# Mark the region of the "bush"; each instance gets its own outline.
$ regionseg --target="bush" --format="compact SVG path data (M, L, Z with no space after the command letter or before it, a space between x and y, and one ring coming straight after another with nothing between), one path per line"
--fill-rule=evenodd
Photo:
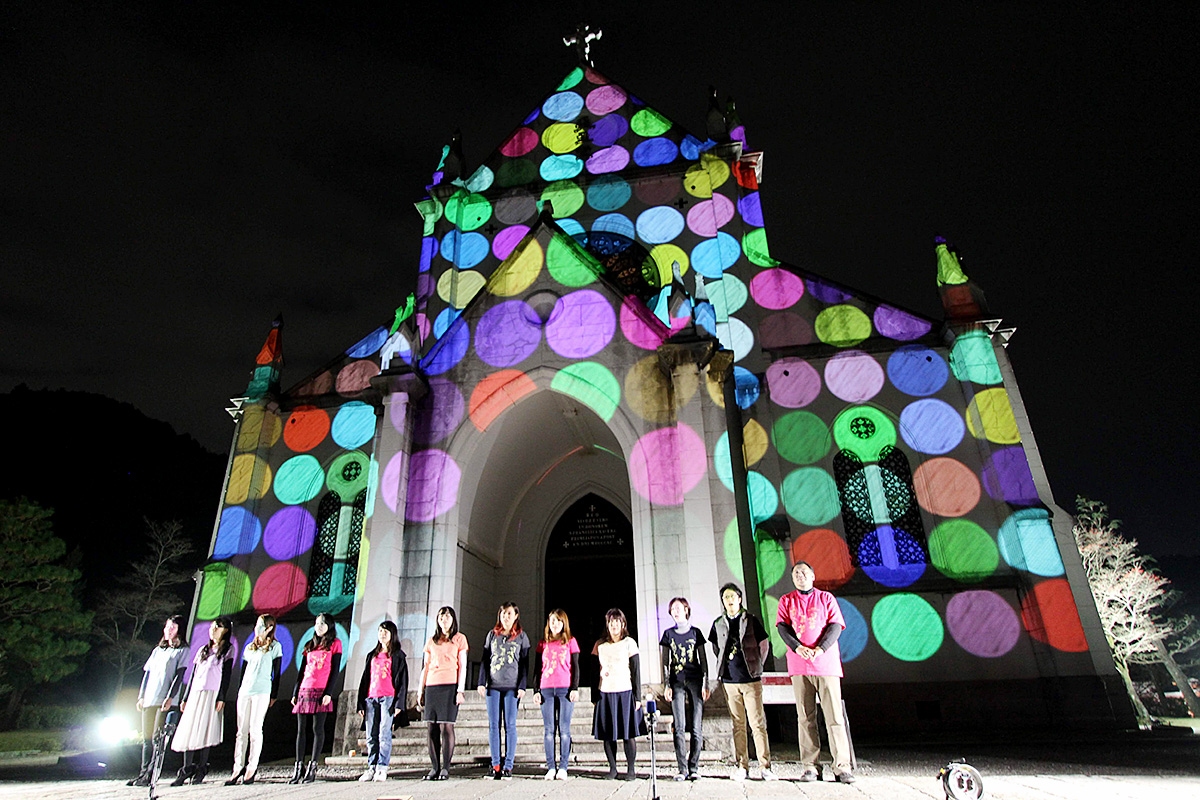
M16 727L20 729L57 729L86 725L88 716L93 712L88 706L72 705L25 705L18 715Z

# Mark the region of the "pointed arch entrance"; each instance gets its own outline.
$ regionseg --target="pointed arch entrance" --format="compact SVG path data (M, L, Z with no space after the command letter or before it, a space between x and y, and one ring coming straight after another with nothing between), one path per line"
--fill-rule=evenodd
M635 580L632 526L626 514L606 499L594 493L588 493L569 506L556 521L546 546L545 563L545 609L563 608L569 616L572 632L581 647L581 686L598 686L598 663L588 655L592 646L604 631L604 613L614 607L624 610L632 633L637 631L637 597Z

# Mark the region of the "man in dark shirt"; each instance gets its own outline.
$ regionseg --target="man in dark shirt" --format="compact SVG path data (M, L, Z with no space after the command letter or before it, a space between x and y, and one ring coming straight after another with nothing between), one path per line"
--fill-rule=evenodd
M718 661L718 678L724 686L732 720L734 745L737 763L730 777L736 781L745 780L749 766L746 726L748 721L755 743L763 780L778 780L771 770L771 761L762 696L761 674L769 646L768 635L761 622L742 608L742 592L736 584L728 583L721 588L720 596L725 612L713 624L708 637Z

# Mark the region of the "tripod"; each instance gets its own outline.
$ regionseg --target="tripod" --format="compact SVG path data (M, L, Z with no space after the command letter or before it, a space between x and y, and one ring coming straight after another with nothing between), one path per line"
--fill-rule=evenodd
M157 782L161 773L168 744L177 726L178 714L173 709L167 716L163 726L154 733L153 740L153 752L151 760L148 786L149 800L157 800L161 796L155 793Z
M655 740L655 731L658 715L657 702L653 699L648 699L645 704L646 718L649 730L650 743L651 765L649 789L649 800L659 800L657 789L656 751Z

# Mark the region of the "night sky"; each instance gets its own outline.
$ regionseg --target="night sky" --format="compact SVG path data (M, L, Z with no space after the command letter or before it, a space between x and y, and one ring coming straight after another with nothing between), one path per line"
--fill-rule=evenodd
M390 318L414 286L422 227L414 207L454 129L461 128L471 171L575 66L561 40L582 18L605 33L592 52L598 70L703 139L708 85L735 98L752 148L764 151L763 203L773 256L919 312L939 317L933 237L941 234L958 246L967 273L986 290L993 314L1018 329L1008 349L1057 500L1071 511L1076 493L1106 500L1148 553L1200 555L1200 539L1186 498L1196 492L1197 403L1187 384L1197 245L1196 6L990 4L974 9L928 4L665 4L500 4L490 16L472 16L465 5L405 5L402 15L345 3L335 11L227 8L217 3L0 3L0 392L16 387L86 389L126 401L223 454L233 427L223 408L244 390L254 358L277 312L286 316L284 385L291 385ZM67 425L89 424L84 408Z

